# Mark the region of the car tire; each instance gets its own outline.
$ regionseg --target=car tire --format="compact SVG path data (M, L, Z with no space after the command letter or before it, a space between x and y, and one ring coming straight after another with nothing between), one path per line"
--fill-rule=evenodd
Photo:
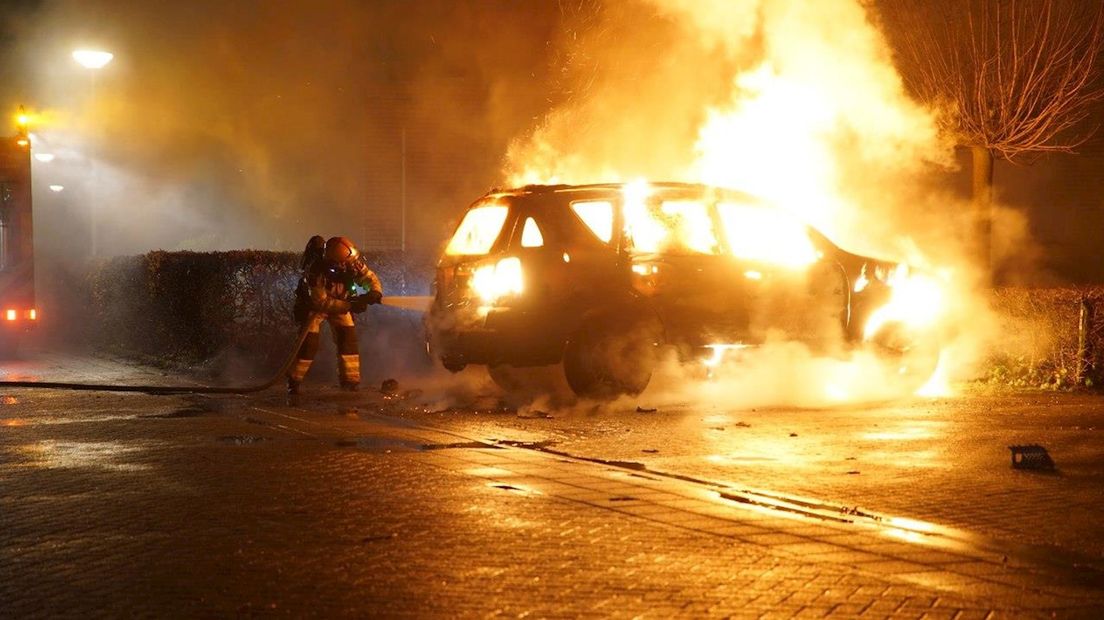
M442 364L445 369L454 374L463 371L468 365L464 363L459 363L451 360L443 359Z
M583 326L571 336L565 346L563 365L565 378L572 391L580 397L601 400L611 400L624 395L637 395L647 387L656 364L662 333L657 320L606 317L599 320L585 320Z
M941 340L937 334L926 331L919 332L910 330L898 323L888 323L868 340L868 345L883 362L892 365L895 376L899 378L903 388L912 391L921 387L933 376L938 366L941 349Z
M488 373L494 383L508 395L529 398L537 397L542 395L559 396L567 392L569 388L565 383L562 371L559 365L524 367L517 367L503 364L487 366Z

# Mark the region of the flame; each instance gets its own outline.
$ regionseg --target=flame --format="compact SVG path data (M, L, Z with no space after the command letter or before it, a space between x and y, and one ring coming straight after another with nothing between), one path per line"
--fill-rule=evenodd
M860 0L743 0L736 2L685 0L642 0L673 25L670 33L648 20L649 11L594 15L595 32L573 31L567 57L593 59L594 72L578 71L578 83L565 74L570 96L509 148L507 176L519 183L627 182L623 188L624 226L636 252L680 250L697 253L731 252L736 258L803 270L820 258L805 226L809 223L845 249L861 254L906 259L929 270L923 273L901 266L884 274L865 271L851 284L854 294L885 285L890 290L887 302L870 316L863 330L867 339L894 321L916 329L934 329L950 318L949 304L964 305L958 290L951 300L946 277L929 274L962 251L944 232L954 227L952 209L937 213L921 207L931 204L930 163L950 163L953 151L939 139L934 113L908 98L885 39L869 15L871 4ZM709 210L692 200L662 202L644 178L730 188L751 195L752 201L721 201L714 218L700 216ZM662 32L651 58L632 37L603 37L602 32L645 32ZM923 391L945 394L948 374L959 363L941 354L938 373ZM849 381L824 379L830 400L850 399ZM587 224L607 241L614 233L605 215ZM745 278L763 278L758 266L748 265ZM624 72L626 62L639 63L640 71Z
M626 232L631 239L634 247L640 252L657 252L664 246L670 231L655 217L648 207L647 200L652 195L652 188L645 180L639 179L623 185L622 192L624 204L623 210Z
M910 272L908 265L901 264L886 277L886 284L891 288L890 300L880 308L872 313L864 327L864 338L869 340L889 323L900 323L914 330L927 330L934 326L942 316L946 306L943 281L929 275Z
M948 371L949 354L947 350L940 351L940 353L936 368L932 375L925 384L916 390L914 395L929 398L947 397L953 395L953 390L950 383L949 370Z
M807 267L820 258L804 224L787 213L764 205L685 199L653 200L655 189L644 180L637 180L623 185L625 229L635 251L643 253L670 251L720 255L722 236L731 254L738 258L794 268ZM721 226L720 235L714 223L714 208ZM760 273L749 270L751 280L761 277Z
M760 206L723 202L718 205L719 216L732 253L739 258L795 268L806 267L816 261L819 256L809 237L804 225L781 211Z

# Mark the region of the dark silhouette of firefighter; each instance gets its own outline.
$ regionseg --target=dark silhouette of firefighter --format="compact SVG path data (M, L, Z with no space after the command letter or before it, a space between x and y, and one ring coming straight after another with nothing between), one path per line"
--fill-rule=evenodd
M355 326L352 314L365 311L368 305L381 303L382 288L378 277L364 262L358 250L347 237L333 237L326 241L316 235L308 241L301 264L302 274L296 290L294 313L300 329L307 329L307 334L300 347L295 361L288 374L287 387L289 398L297 398L300 393L300 386L319 348L321 323L328 322L336 344L341 388L352 392L358 389L360 380L360 359ZM365 290L361 295L356 292L358 288Z

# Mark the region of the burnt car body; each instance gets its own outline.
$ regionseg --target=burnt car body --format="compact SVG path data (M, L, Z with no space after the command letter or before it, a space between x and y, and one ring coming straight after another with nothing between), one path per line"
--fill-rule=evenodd
M798 219L740 192L694 184L658 183L643 185L626 184L534 186L488 193L470 206L437 266L434 301L426 318L431 350L451 371L483 363L493 370L562 364L569 385L577 394L600 397L639 392L647 385L659 346L673 346L683 359L707 357L726 347L751 347L773 339L797 340L827 354L842 346L876 340L898 356L914 348L918 339L902 336L903 330L888 320L871 334L867 320L891 298L889 276L899 265L846 252Z

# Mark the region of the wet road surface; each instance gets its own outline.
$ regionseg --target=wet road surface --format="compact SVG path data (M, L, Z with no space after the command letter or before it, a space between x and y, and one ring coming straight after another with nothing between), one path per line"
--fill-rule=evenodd
M0 393L0 617L106 614L174 616L216 615L621 616L854 617L1099 617L1104 611L1102 498L1104 397L1048 394L984 395L827 409L726 409L722 404L558 409L508 408L491 392L463 401L434 384L403 383L393 398L367 391L351 395L317 385L293 408L275 392L253 397L166 397L11 390ZM160 373L100 360L50 357L3 370L65 379L167 381ZM1008 444L1042 443L1058 463L1056 473L1012 470Z

